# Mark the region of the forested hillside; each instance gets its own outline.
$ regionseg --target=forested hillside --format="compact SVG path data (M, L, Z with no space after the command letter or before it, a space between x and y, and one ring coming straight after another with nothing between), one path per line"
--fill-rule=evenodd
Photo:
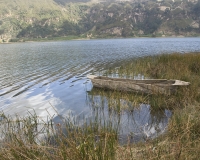
M131 3L117 3L109 4L105 3L96 5L90 8L90 12L87 16L86 23L89 28L87 29L92 31L90 32L95 35L108 35L113 36L113 35L126 37L131 36L171 36L176 35L191 36L195 36L200 32L199 27L200 19L199 21L200 13L200 0L198 3L185 1L175 1L177 2L168 1L158 2L150 1L139 3L140 2Z
M196 1L176 0L172 1L168 0L162 1L157 1L153 0L147 1L136 1L132 0L128 1L111 0L113 1L95 0L42 0L44 1L36 0L31 1L23 0L0 0L0 42L17 41L21 41L31 39L62 37L74 36L86 38L96 38L117 37L158 36L200 36L200 0Z

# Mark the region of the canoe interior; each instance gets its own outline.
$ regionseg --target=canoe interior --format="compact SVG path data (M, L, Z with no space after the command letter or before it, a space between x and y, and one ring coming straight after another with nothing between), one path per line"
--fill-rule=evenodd
M94 78L94 79L98 80L96 79L103 80L118 81L122 81L128 83L128 82L135 83L151 84L153 84L160 83L164 85L165 84L174 84L175 82L175 80L159 79L152 79L136 80L131 79L117 78L112 78L100 76L98 76Z

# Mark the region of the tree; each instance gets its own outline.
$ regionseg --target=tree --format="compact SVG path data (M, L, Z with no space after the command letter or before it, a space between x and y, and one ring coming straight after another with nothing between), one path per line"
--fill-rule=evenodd
M150 9L152 10L146 10L145 16L146 15L143 21L144 22L138 23L138 28L142 29L143 30L145 34L152 34L158 29L162 22L161 18L158 16L159 10L155 9Z
M132 29L130 26L126 25L125 25L122 31L122 36L124 37L128 37L133 36Z

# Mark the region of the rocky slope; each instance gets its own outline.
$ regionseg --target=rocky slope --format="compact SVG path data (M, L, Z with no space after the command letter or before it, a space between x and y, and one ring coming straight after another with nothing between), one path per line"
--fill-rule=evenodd
M0 0L0 42L16 41L35 38L36 39L54 37L66 37L72 35L91 38L120 37L147 36L198 36L200 32L200 1L172 0L174 1L167 0L163 1L159 0L158 1L152 0L148 1L144 0L143 1L135 0L113 0L109 1L101 0L45 0L42 1L38 0L30 1L22 0Z

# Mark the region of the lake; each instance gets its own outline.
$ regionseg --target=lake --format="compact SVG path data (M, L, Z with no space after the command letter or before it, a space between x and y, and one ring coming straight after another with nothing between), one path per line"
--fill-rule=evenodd
M102 71L111 67L118 67L124 62L135 58L166 53L170 54L176 52L180 53L195 52L200 52L200 38L135 38L133 39L122 39L90 40L47 42L19 43L7 44L0 45L0 109L7 115L16 115L24 116L35 113L42 119L47 119L47 116L51 116L56 122L58 114L68 118L74 118L79 117L90 118L95 115L94 111L91 107L93 103L100 103L101 99L106 99L100 95L93 95L89 94L92 88L92 84L86 77L87 74L100 74ZM140 108L135 108L131 114L125 112L120 115L120 124L124 128L123 135L131 133L137 134L139 138L143 136L154 136L158 134L157 127L160 133L164 132L171 113L168 109L157 115L151 115L149 104L141 104ZM110 118L106 105L102 111L105 119ZM104 104L107 104L109 97L107 97ZM119 118L113 114L112 119Z

